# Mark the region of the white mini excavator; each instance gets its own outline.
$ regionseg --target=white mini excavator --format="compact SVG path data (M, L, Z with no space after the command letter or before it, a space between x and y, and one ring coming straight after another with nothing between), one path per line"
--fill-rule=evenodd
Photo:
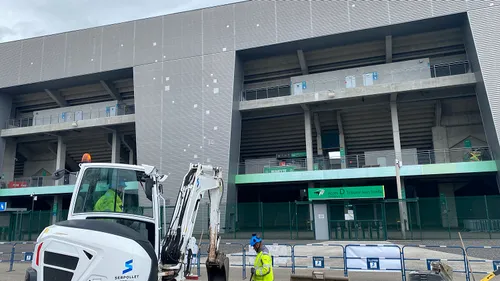
M206 263L208 281L228 281L229 262L225 254L219 251L220 205L224 190L221 169L209 165L192 164L182 183L168 229L167 226L167 211L162 184L168 176L159 174L157 167L104 163L85 163L80 165L67 219L45 228L36 240L32 265L26 272L25 281L180 281L191 277L192 259L192 236L199 207L203 196L208 192L210 207L209 242L208 255ZM59 170L55 174L61 178L65 171Z

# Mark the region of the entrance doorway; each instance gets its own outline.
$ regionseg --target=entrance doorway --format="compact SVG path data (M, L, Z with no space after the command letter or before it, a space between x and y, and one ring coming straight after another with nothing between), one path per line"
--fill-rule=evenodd
M329 216L329 225L330 239L337 240L387 240L387 229L385 209L385 203L381 200L371 200L367 201L353 200L328 202Z

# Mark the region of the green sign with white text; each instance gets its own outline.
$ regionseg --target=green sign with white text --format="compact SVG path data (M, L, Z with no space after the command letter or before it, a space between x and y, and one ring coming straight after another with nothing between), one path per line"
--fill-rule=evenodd
M344 199L364 199L385 198L385 193L384 186L360 186L356 187L347 187L325 188L308 188L308 196L309 200L321 200Z
M270 166L272 167L266 166L263 171L265 173L279 173L292 172L294 171L296 167L294 166Z

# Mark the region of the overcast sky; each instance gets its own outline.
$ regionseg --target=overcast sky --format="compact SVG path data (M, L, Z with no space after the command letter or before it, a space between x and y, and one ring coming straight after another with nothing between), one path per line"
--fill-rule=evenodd
M0 0L0 42L10 41L32 37L109 24L149 17L230 3L239 2L239 0Z

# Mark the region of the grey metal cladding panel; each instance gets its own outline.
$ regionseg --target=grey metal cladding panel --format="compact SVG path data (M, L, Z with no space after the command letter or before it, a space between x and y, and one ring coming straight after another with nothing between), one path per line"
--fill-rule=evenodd
M488 7L493 7L500 4L500 0L468 0L467 2L466 0L467 6L467 10L471 10L483 8Z
M22 51L19 78L19 83L24 84L36 82L40 81L41 73L42 59L43 43L44 39L42 37L25 40L22 43Z
M147 106L136 109L136 129L137 133L136 137L138 143L143 143L155 141L156 142L161 143L161 124L162 120L161 103L156 104L158 105L151 106Z
M157 17L141 20L135 21L135 38L134 42L135 46L134 55L134 65L139 65L148 63L157 62L162 60L162 54L163 34L162 30L163 26L163 17Z
M391 24L403 23L404 22L414 21L426 18L430 18L432 15L432 4L431 0L415 0L409 1L393 0L389 0L389 6L390 20Z
M233 93L235 57L234 52L204 56L203 73L203 78L205 86L203 90L204 118L204 151L205 161L222 167L227 171L229 167L229 150L231 134L231 124L233 105ZM227 172L225 176L227 183Z
M168 172L172 173L169 182L173 182L166 191L167 195L173 196L177 193L178 185L181 181L190 163L200 162L203 154L202 145L202 87L201 70L202 66L201 57L194 57L178 60L165 62L164 67L163 74L165 78L165 86L169 86L168 90L164 92L163 103L163 156L162 167L164 172Z
M317 0L311 2L313 33L314 36L320 36L344 32L350 29L349 19L348 12L348 0L327 0L323 1Z
M66 41L67 33L63 33L44 37L43 53L42 62L42 74L41 80L46 80L57 79L65 76L65 68L66 46Z
M225 51L233 51L235 42L234 27L234 5L227 5L214 8L204 9L203 12L203 53L206 54L217 53Z
M134 43L134 22L127 22L103 27L102 57L101 64L102 71L124 68L129 67L133 65Z
M388 25L390 24L389 18L389 14L388 9L389 9L387 0L370 1L360 0L349 0L349 10L351 29L356 30Z
M91 73L99 72L101 69L101 61L102 39L102 27L82 30L71 32L67 34L66 53L66 61L65 59L66 66L65 70L66 72L66 76L74 76Z
M442 1L444 0L432 0L432 10L433 16L439 16L457 13L465 12L467 8L466 0Z
M190 12L182 13L165 16L163 22L163 60L169 60L202 55L202 11L200 10Z
M288 1L278 0L276 2L277 24L277 41L280 42L290 41L308 38L312 36L311 21L311 6L309 1Z
M498 38L500 38L500 29L496 28L500 20L500 6L484 9L474 10L468 12L469 20L480 65L482 75L495 125L497 136L500 136L500 81L498 78L500 74L500 59L498 55L500 52L500 47L498 44Z
M163 87L162 82L162 62L158 63L134 67L134 94L136 111L141 108L150 106L159 105L161 101L161 95Z
M251 1L249 2L245 2L235 5L235 31L236 37L235 41L236 49L244 49L276 43L276 6L274 1Z
M5 87L14 85L18 84L19 80L19 67L21 59L21 41L16 41L14 42L9 42L0 44L0 87Z

